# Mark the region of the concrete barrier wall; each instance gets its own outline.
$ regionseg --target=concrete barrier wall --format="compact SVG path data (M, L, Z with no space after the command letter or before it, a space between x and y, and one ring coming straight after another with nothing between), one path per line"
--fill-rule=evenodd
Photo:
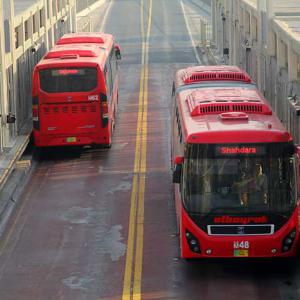
M277 115L294 137L296 143L300 143L300 33L300 2L293 0L252 0L212 0L212 14L216 17L213 21L213 42L219 51L221 58L223 54L223 49L229 47L229 58L226 62L240 66L247 71L256 82L261 91L269 101ZM295 101L291 100L291 95L295 95Z
M13 147L17 137L25 132L31 133L31 81L32 71L35 65L45 53L65 32L76 31L76 5L75 0L38 0L34 1L10 0L5 0L0 2L0 24L6 24L5 28L6 32L0 30L0 71L2 75L0 79L0 151ZM16 116L16 122L13 124L6 123L8 114L12 114ZM4 3L3 8L1 4Z

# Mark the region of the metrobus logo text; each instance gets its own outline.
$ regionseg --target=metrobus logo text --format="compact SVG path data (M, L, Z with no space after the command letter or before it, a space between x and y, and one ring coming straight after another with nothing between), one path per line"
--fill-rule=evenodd
M220 147L220 153L223 154L257 154L257 148L255 147Z
M248 224L252 223L257 224L267 223L268 221L267 217L266 216L250 217L237 217L225 216L221 216L219 217L215 217L214 219L214 223L217 224Z

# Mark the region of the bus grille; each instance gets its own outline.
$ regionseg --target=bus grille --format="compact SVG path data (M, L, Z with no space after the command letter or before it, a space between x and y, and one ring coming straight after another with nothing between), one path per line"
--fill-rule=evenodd
M97 110L95 105L89 106L83 105L80 105L76 106L53 106L44 107L43 110L44 115L63 114L78 114L91 113L95 113L96 111Z
M274 225L272 224L266 224L262 225L209 225L207 226L208 234L211 235L228 235L232 236L237 235L269 235L274 233Z

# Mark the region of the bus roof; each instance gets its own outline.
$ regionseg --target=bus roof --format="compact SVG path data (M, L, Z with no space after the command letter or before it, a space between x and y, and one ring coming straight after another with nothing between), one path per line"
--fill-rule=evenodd
M44 57L44 59L55 59L53 58L60 59L66 59L71 57L69 56L82 57L96 57L100 55L103 50L103 49L96 45L92 44L75 44L77 45L71 44L67 44L65 45L58 45L51 49Z
M99 65L103 70L105 63L106 59L109 55L110 51L114 44L114 40L112 35L108 34L98 33L87 33L77 34L72 33L64 35L59 41L57 45L52 48L43 58L37 65L37 68L51 68L63 66L68 65L80 65L92 63L94 65Z
M104 44L108 40L113 39L113 35L109 34L94 32L84 32L82 33L69 33L64 35L57 41L56 45L75 44L83 43L85 44L89 43L98 44Z
M210 81L229 81L234 82L253 83L253 82L248 74L237 66L219 65L221 66L206 66L200 65L202 66L194 66L179 70L176 74L175 81L176 88L180 86L193 84Z
M284 142L293 140L280 121L273 113L271 108L265 99L253 85L245 86L214 87L194 88L191 84L190 88L185 89L177 93L177 101L180 112L182 129L184 141L188 143L253 143Z

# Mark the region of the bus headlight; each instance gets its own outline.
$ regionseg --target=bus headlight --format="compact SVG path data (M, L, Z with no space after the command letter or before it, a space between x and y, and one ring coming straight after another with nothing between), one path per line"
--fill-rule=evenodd
M201 253L200 245L199 242L195 236L187 230L186 230L185 234L187 242L191 251L192 251L199 254Z
M296 234L296 230L295 228L283 239L282 246L282 252L286 252L290 250L293 244Z

